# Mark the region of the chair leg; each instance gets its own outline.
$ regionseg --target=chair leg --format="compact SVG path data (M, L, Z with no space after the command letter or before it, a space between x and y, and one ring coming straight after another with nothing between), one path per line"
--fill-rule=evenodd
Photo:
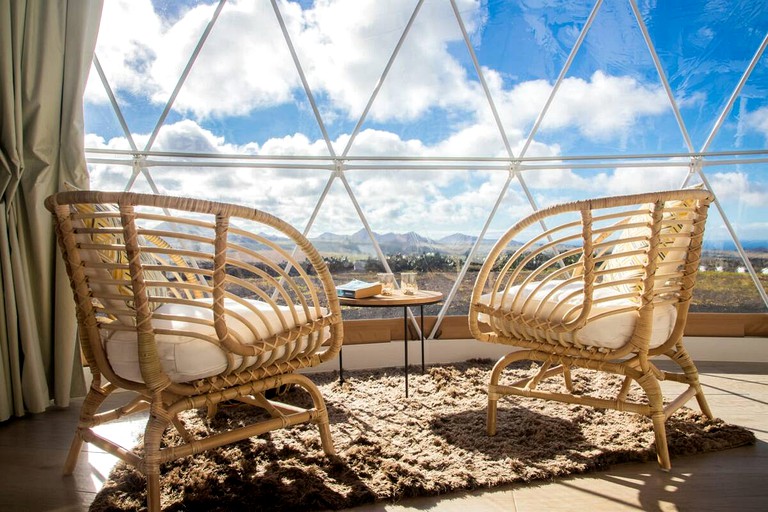
M156 471L152 473L148 472L146 476L147 480L147 508L148 512L161 512L160 488L159 475L159 466Z
M487 432L490 437L496 435L497 421L497 408L498 394L492 391L491 390L491 386L489 385L488 397L487 416Z
M658 464L663 471L669 471L671 468L671 463L666 436L665 425L665 416L663 411L652 414L652 416L655 438Z
M158 405L159 399L151 405L152 406L145 430L144 441L144 471L147 481L147 507L149 512L161 512L160 462L160 448L162 435L171 422L171 418L161 405Z
M678 344L674 353L670 354L670 358L683 370L686 375L689 385L696 390L696 398L701 411L709 418L713 419L714 417L709 406L700 383L698 370L689 354L682 344Z
M488 390L487 427L487 432L489 436L495 436L497 428L497 403L500 395L497 391L499 381L502 371L510 364L516 361L528 358L529 351L516 351L506 355L497 361L492 370L489 381Z
M648 373L638 378L637 382L644 390L648 399L650 407L650 417L653 423L658 463L663 471L668 471L672 468L669 454L665 428L666 415L664 411L663 396L659 382L654 373Z
M304 388L309 394L313 402L314 407L317 413L314 423L318 426L322 447L326 456L334 456L336 453L330 429L330 422L328 412L322 395L316 385L306 377L300 374L292 374L289 379Z
M81 407L79 421L63 469L63 475L68 476L74 472L83 443L82 432L93 426L93 418L101 405L111 392L110 390L91 387L88 392Z
M323 409L325 419L318 421L318 426L320 434L322 446L325 454L328 456L332 456L336 455L336 453L331 434L329 420L328 421L327 411Z
M702 389L700 384L698 382L695 387L697 391L696 398L702 413L706 415L710 419L714 419L714 416L709 406Z
M83 440L78 429L76 432L71 444L63 469L63 475L68 476L72 475L76 466L83 444Z

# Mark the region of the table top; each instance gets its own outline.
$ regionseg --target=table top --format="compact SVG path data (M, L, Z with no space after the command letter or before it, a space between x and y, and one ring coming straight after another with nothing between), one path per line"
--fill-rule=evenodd
M376 295L369 297L356 299L354 298L338 297L341 305L361 307L382 307L405 306L411 306L433 304L440 302L443 298L443 294L440 292L425 290L419 290L411 295L406 295L397 289L392 295Z

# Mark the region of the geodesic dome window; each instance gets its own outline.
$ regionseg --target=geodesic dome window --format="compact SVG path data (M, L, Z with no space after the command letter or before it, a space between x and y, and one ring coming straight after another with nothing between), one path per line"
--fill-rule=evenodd
M768 172L768 55L768 4L762 1L707 2L569 1L372 0L171 2L170 1L105 2L94 64L84 99L91 188L149 191L237 202L272 212L303 230L325 255L340 283L352 277L367 279L383 268L418 271L424 286L442 291L448 300L429 310L440 317L465 314L474 271L499 233L529 212L564 200L702 185L716 194L707 232L693 311L765 313L768 303Z

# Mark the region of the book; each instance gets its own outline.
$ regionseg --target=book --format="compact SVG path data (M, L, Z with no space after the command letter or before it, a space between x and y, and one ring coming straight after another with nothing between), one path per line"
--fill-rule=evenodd
M354 298L356 299L369 297L381 293L382 287L381 282L367 282L359 280L352 280L352 281L336 287L337 295L344 298Z

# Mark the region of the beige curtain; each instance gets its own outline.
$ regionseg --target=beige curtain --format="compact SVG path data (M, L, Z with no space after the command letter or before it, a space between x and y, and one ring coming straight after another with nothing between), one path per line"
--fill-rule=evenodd
M102 0L0 0L0 286L0 421L29 412L42 412L53 403L68 406L70 397L83 391L83 377L79 362L73 301L55 243L50 215L43 206L44 198L61 188L65 180L87 189L88 176L84 155L82 97L92 58L102 10Z

